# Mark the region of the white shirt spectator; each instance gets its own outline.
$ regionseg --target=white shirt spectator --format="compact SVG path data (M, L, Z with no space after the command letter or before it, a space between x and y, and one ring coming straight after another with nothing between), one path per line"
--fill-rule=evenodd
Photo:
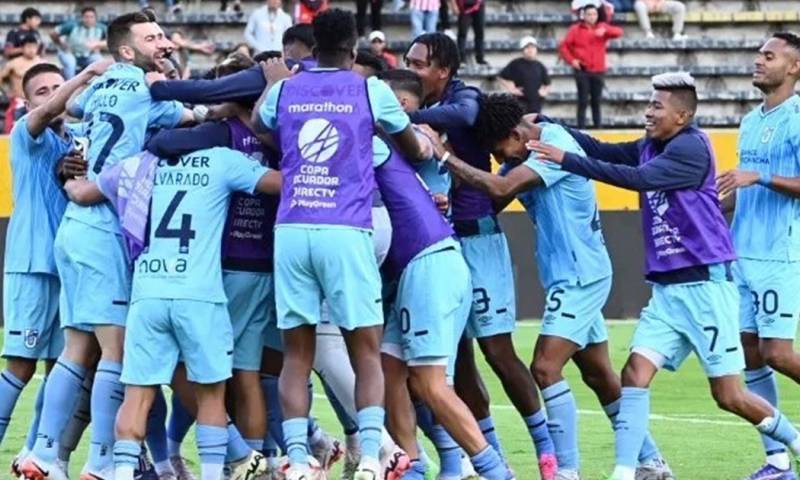
M290 15L281 9L281 4L280 0L268 0L266 5L255 10L249 18L244 34L247 43L258 53L264 51L282 51L282 38L285 31L292 26L292 20Z

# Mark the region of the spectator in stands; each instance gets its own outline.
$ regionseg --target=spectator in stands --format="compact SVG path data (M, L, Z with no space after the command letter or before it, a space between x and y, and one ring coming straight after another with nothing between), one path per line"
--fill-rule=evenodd
M654 13L658 14L663 13L669 14L672 18L672 22L673 40L684 40L688 37L683 33L686 11L686 7L682 2L674 0L636 0L634 7L639 23L647 38L655 38L651 25L649 14Z
M606 70L607 44L610 39L621 37L624 31L620 28L603 22L598 22L598 8L593 5L587 5L579 11L579 21L570 27L565 37L559 46L559 52L562 59L573 67L576 82L578 98L577 115L577 123L579 128L586 128L586 109L591 98L592 119L595 127L600 127L602 122L601 109L602 94L604 83L604 74Z
M80 20L70 20L60 25L49 35L58 48L58 58L62 65L65 79L71 79L80 71L90 64L102 58L101 51L107 49L106 40L107 28L105 24L97 22L97 14L94 7L89 6L82 8Z
M9 105L5 115L4 133L8 134L11 130L15 121L23 116L25 112L25 99L22 84L22 80L25 74L31 67L44 61L39 54L41 44L38 36L34 35L33 32L28 32L28 35L20 38L22 54L7 62L0 72L0 85L4 85L7 80L11 87L5 91L9 99Z
M383 4L383 0L356 0L356 19L357 31L360 38L365 37L366 25L366 16L367 6L370 5L370 30L381 30L382 25L381 20L381 12Z
M374 31L370 33L368 38L369 42L369 51L383 62L387 70L397 68L397 60L396 56L387 50L385 34L381 31Z
M179 0L164 0L165 7L173 14L177 15L181 13L182 10L179 4ZM141 9L152 9L149 0L139 0L139 4Z
M508 92L520 98L526 106L526 113L541 113L544 99L548 94L551 81L546 67L536 59L538 51L538 42L533 36L527 36L522 39L519 45L522 50L522 56L513 60L503 68L497 79L501 87Z
M220 7L220 12L227 13L228 9L228 3L232 3L232 7L235 14L238 16L244 15L243 14L241 3L241 0L234 0L231 2L228 0L221 0Z
M316 65L316 61L313 56L313 49L315 42L313 35L313 27L308 24L297 24L286 30L282 39L283 47L283 56L285 60L290 60L302 63L305 68L310 68Z
M172 59L179 61L179 69L182 73L184 79L189 78L192 73L189 65L191 53L199 53L208 56L212 55L215 50L215 46L213 42L207 41L199 42L193 41L184 35L182 31L178 30L170 34L170 39L175 47L174 51L177 57Z
M8 59L12 59L23 54L23 40L27 40L32 35L38 39L40 46L43 46L43 41L38 29L41 23L41 15L39 11L34 8L29 7L24 9L21 15L19 27L8 32L4 48L4 56Z
M462 63L466 58L466 42L468 30L471 24L474 35L474 49L476 61L479 66L486 67L490 66L484 57L484 46L485 6L485 0L448 0L452 9L458 14L458 28L457 41Z
M294 19L295 23L304 24L311 24L316 16L328 9L329 5L328 0L299 0L295 2L294 13Z
M282 50L282 40L284 32L292 25L292 20L288 13L282 10L281 0L266 0L266 5L254 10L250 16L244 33L245 39L249 45L253 48L256 53L264 51L278 51Z
M424 33L435 33L441 5L441 0L410 0L410 16L412 32L412 39L413 39Z
M356 73L366 78L374 76L386 70L386 65L384 61L367 49L358 49L352 70Z

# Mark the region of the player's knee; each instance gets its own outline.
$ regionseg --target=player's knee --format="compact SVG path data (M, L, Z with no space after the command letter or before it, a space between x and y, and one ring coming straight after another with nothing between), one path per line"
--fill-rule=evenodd
M794 360L794 352L790 350L788 352L781 349L772 348L768 348L761 352L764 362L773 369L782 372L788 370Z
M36 360L16 358L10 358L7 363L7 370L11 372L16 378L27 384L36 372Z
M446 388L448 388L445 382L438 381L413 369L409 373L409 387L412 395L423 400L427 403L437 400L443 397Z
M638 367L635 363L629 362L624 367L621 374L621 382L623 386L644 388L649 385L649 379L643 369Z
M607 389L614 383L614 373L611 371L606 372L602 371L594 371L590 372L582 372L582 380L587 387L594 391L599 391Z
M561 374L561 368L554 362L549 361L545 359L535 359L530 369L535 381L540 388L546 388L558 382L563 378Z
M499 339L493 339L490 341L482 343L481 347L487 361L494 371L498 372L506 372L516 367L520 362L516 355L512 342L499 341Z

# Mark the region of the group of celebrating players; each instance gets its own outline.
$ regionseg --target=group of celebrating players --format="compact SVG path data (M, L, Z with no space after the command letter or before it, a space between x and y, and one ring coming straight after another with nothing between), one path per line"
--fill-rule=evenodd
M512 96L484 94L458 80L459 49L445 34L426 34L414 39L404 58L407 68L374 75L356 64L356 29L352 14L334 8L286 33L283 52L267 52L254 60L233 54L202 80L168 80L163 73L172 46L150 12L123 14L109 24L108 45L114 60L95 63L68 82L53 64L36 65L23 78L29 111L10 134L15 209L8 230L4 271L5 369L0 375L0 435L4 435L20 392L35 374L37 360L45 360L48 373L39 391L28 437L11 470L28 480L67 479L69 457L91 420L91 444L81 480L190 479L179 447L194 422L203 480L320 479L344 456L343 478L358 480L419 480L433 466L417 439L417 426L433 442L439 458L439 479L513 480L497 436L471 345L476 341L528 428L543 480L580 479L576 401L561 370L571 358L609 416L617 445L613 480L662 480L675 478L648 431L650 382L660 368L676 369L692 351L704 366L716 404L752 423L761 434L768 459L749 479L796 480L789 457L800 457L800 434L779 409L775 370L800 382L800 359L792 347L800 311L800 213L800 100L793 91L800 76L800 37L784 32L770 37L757 54L753 82L764 94L764 103L742 120L739 169L717 176L710 139L694 122L698 99L692 76L679 72L656 76L645 116L645 137L634 142L607 144L541 116L527 115ZM602 310L612 286L612 271L591 179L640 192L647 278L653 295L642 314L621 376L611 366ZM536 259L547 302L530 369L517 357L511 337L515 323L514 279L508 245L495 214L518 197L537 228ZM309 415L314 370L344 429L344 446L324 432ZM170 418L161 385L172 387ZM724 211L735 211L730 229ZM492 174L490 157L502 165Z

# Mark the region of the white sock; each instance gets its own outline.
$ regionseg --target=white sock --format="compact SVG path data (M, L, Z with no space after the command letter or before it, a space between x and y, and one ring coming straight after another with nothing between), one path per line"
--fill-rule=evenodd
M115 467L114 472L114 480L134 480L134 466L130 465L121 465Z
M798 435L788 446L792 453L796 456L800 456L800 435Z
M182 443L176 442L168 437L167 442L169 457L181 457L181 449Z
M201 464L201 480L218 480L222 478L224 468L224 464Z
M393 447L395 442L391 436L385 428L383 428L382 431L382 436L381 440L383 449L384 448L391 448Z
M619 466L619 465L615 467L612 477L615 480L635 480L635 468L628 467L624 466Z
M168 459L161 462L154 463L155 472L159 475L163 475L169 473L175 474L172 465Z
M784 452L779 452L767 456L765 462L781 470L788 470L790 467L790 459L788 453Z

